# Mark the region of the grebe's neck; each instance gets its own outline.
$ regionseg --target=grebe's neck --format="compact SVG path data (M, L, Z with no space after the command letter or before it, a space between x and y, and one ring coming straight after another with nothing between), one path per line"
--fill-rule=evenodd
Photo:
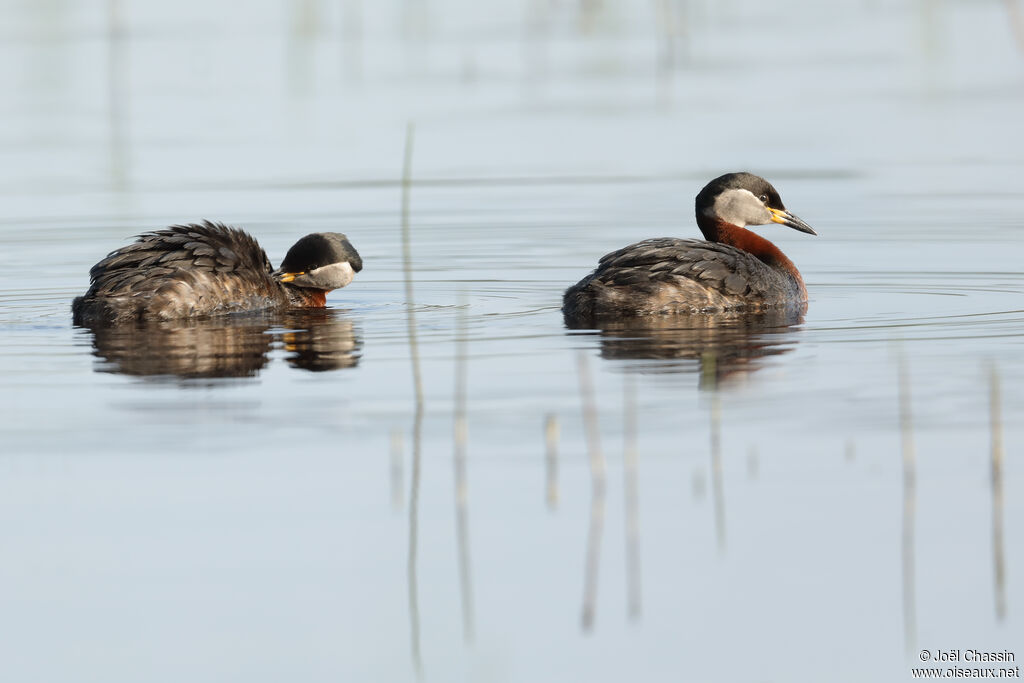
M778 247L768 240L749 230L720 220L701 215L697 215L697 221L698 225L705 238L709 241L729 245L751 254L766 264L783 270L793 278L798 285L802 296L806 299L807 293L802 277L793 263Z
M326 291L322 290L302 287L297 287L284 284L284 289L287 294L290 304L294 308L322 308L326 306Z

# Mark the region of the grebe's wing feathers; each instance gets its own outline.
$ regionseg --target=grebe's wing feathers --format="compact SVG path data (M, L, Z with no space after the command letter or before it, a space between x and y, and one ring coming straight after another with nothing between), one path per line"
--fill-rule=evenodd
M767 295L781 280L773 269L750 253L728 245L700 240L669 238L656 238L642 241L606 255L600 259L595 275L606 284L628 284L639 285L645 283L655 286L682 278L692 280L727 295Z
M218 223L206 221L199 224L177 225L140 235L135 242L112 252L90 270L91 287L83 299L98 298L104 300L102 316L108 318L142 317L164 319L210 314L235 310L253 310L269 306L284 296L272 275L272 267L264 251L247 232Z
M90 270L90 278L94 284L101 280L117 279L119 275L138 275L138 269L148 269L149 276L157 276L176 269L218 272L248 271L270 273L272 268L265 252L247 232L218 223L206 221L200 224L178 225L140 235L135 242L112 252Z

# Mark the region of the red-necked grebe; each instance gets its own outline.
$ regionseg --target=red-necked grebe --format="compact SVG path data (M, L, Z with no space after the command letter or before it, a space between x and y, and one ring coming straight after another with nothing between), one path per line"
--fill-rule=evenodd
M670 238L647 239L601 257L595 271L565 291L562 310L568 324L579 325L604 320L664 314L712 313L726 311L753 311L782 306L804 305L808 293L798 269L774 244L750 231L744 226L779 223L809 234L816 234L810 226L786 210L776 189L761 177L748 173L731 173L716 178L706 185L696 197L696 222L707 241Z
M252 236L242 230L204 220L201 224L177 225L140 235L135 242L112 252L90 270L90 287L84 295L75 299L72 308L75 324L82 324L136 320L172 320L240 312L324 307L327 292L347 285L362 268L362 259L344 235L337 233L313 233L302 238L289 249L280 268L274 270L264 251Z

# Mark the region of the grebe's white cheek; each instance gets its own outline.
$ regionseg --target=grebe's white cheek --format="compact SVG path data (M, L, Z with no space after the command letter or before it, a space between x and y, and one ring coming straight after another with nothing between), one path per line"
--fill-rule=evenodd
M302 287L321 289L328 291L346 286L354 279L355 271L348 261L331 264L315 269L295 278L293 284Z
M751 191L744 189L731 189L723 192L716 197L713 204L706 211L710 216L740 227L744 227L748 225L759 225L772 222L772 215L761 201Z

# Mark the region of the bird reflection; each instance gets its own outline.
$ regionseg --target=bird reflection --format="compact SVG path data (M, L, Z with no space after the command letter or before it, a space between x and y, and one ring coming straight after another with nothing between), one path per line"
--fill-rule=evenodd
M289 354L286 360L290 366L311 371L328 371L354 367L359 363L362 342L352 321L343 317L332 309L299 309L287 312L283 317L288 330L282 334L284 348Z
M332 309L289 311L283 314L234 316L229 318L147 322L90 326L95 356L100 359L96 371L152 378L193 379L256 377L269 361L270 353L276 348L284 348L289 366L311 371L336 370L355 366L360 360L362 341L355 324L342 313Z
M649 361L629 366L631 371L658 373L701 372L701 388L714 388L722 381L747 374L759 368L765 358L792 351L793 337L785 334L803 322L803 311L798 308L743 313L737 312L702 315L663 316L602 322L599 327L601 357L608 359Z

